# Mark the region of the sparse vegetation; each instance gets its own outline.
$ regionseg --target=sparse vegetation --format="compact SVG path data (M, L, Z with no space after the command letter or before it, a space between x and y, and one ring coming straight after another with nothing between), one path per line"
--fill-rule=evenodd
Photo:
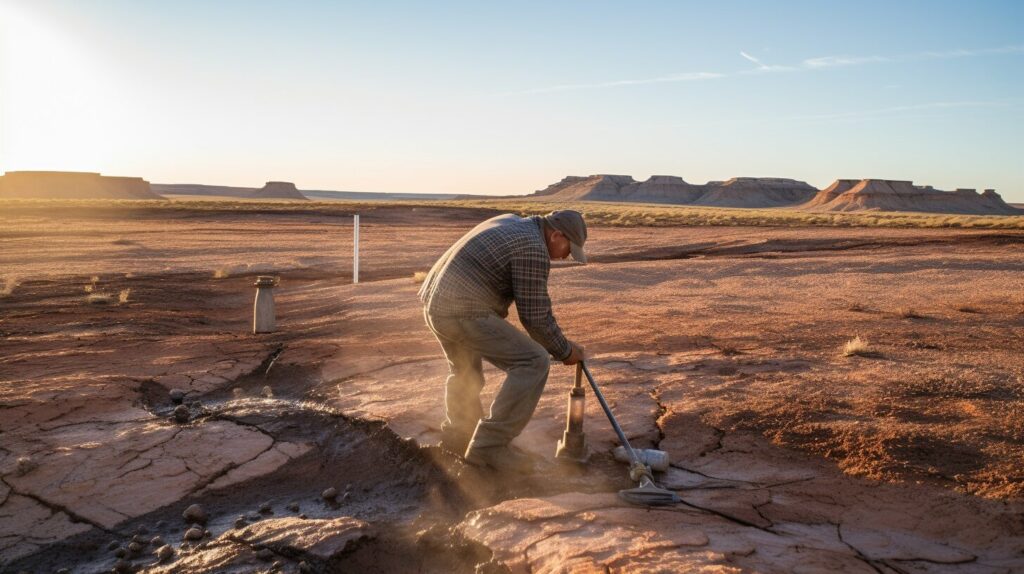
M110 304L113 300L113 295L109 293L101 292L93 292L88 295L86 299L89 304L94 304L103 305Z
M230 271L226 268L219 268L214 271L213 277L216 279L221 279L226 278L230 276Z
M419 284L424 282L427 275L427 272L420 271L413 274L413 283Z
M121 290L119 294L119 304L125 304L129 302L129 298L132 290L131 288L127 288Z
M0 199L0 210L9 213L15 210L54 213L63 210L80 214L90 209L103 210L117 209L131 212L159 214L178 212L218 212L229 213L250 212L303 213L344 216L396 208L457 208L516 213L523 215L543 214L555 209L563 209L570 205L584 213L591 223L614 226L645 226L650 227L692 225L867 227L912 228L1011 229L1024 230L1024 215L995 216L956 215L907 212L869 212L857 213L809 212L786 208L762 209L721 208L677 205L583 201L561 202L515 198L507 199L473 199L442 201L426 201L420 200L291 202L287 201L205 200L178 199L156 202L141 200Z
M6 276L3 281L3 285L0 288L0 297L5 297L11 295L20 283L19 277L13 276Z
M912 308L906 307L908 308L902 308L898 311L898 315L902 318L907 319L920 319L925 317L919 313Z
M843 356L849 357L852 356L873 357L879 355L878 351L872 347L866 339L865 340L858 336L844 344L843 349Z

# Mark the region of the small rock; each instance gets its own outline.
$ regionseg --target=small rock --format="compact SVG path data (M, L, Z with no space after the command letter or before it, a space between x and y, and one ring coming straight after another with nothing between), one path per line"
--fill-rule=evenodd
M261 391L261 395L266 398L273 398L274 394L272 388L269 386L264 386Z
M16 469L15 471L18 476L22 476L31 472L37 468L38 464L31 458L27 456L22 456L17 459L16 464Z
M115 557L119 558L123 558L127 556L127 550L124 548L119 547L114 553Z
M305 561L300 561L298 565L299 572L306 573L312 572L312 569L310 565Z
M283 568L284 564L284 562L280 560L275 560L277 561L274 561L271 567L274 569L279 569Z
M235 399L240 399L244 397L244 391L240 388L236 387L232 389L232 394Z
M188 422L190 415L188 407L184 405L179 405L174 409L173 413L175 420L181 423Z
M234 524L234 528L237 529L241 529L245 527L248 523L247 522L244 518L239 518L235 520Z
M338 494L338 490L334 487L329 487L323 491L321 495L324 500L332 501L336 498Z
M308 518L308 515L304 513L302 513L298 515L299 518L304 520Z
M269 502L265 502L260 505L258 509L260 513L265 514L271 514L272 512L272 508L270 503Z
M255 554L257 558L262 559L260 560L268 561L273 558L274 554L270 549L266 548L262 548L257 550Z
M208 518L206 513L200 505L196 504L193 504L186 508L182 515L186 523L192 523L205 524Z
M203 532L203 536L207 538L213 537L212 536L212 534L210 530L209 529L205 529Z
M148 534L149 532L148 528L144 525L139 525L136 529L136 533L142 535Z
M131 571L131 564L123 559L118 559L115 563L113 567L114 571L120 573L125 573Z
M129 554L135 555L141 552L143 547L140 543L136 542L131 542L128 546L128 550Z
M286 508L289 510L293 512L298 512L300 509L299 503L293 502L288 504Z
M107 546L107 550L112 551L117 549L120 545L118 541L114 540L113 540L109 542Z
M178 404L180 405L183 401L186 394L185 390L177 389L171 389L169 392L170 399L174 404Z
M148 544L148 539L144 537L140 534L134 534L131 540L134 543L136 543L144 545Z
M168 545L162 545L155 550L154 553L156 557L158 562L162 562L168 560L175 553L172 547Z
M196 527L192 527L187 530L184 535L184 539L187 541L195 541L199 540L203 538L203 531Z
M150 543L154 548L158 548L166 544L165 543L161 536L157 535L151 539Z

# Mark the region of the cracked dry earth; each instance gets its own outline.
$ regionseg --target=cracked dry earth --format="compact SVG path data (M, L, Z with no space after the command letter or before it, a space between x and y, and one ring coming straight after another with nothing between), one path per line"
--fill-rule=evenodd
M536 415L516 444L546 460L541 473L524 481L469 470L436 448L445 365L422 320L412 277L487 213L395 208L364 215L363 284L349 285L350 229L347 220L306 215L189 213L131 220L111 214L14 214L0 226L0 266L17 284L0 302L0 571L293 572L906 572L1024 572L1024 424L1021 350L1024 346L1024 235L986 232L857 229L689 228L593 228L590 266L557 266L551 277L557 316L569 335L587 346L592 370L634 444L669 451L673 465L656 478L684 500L671 508L628 507L614 493L631 483L607 453L616 441L590 396L586 429L594 455L587 468L557 466L551 458L562 427L572 369L555 366ZM277 334L248 335L254 274L279 273ZM210 517L188 542L182 512L196 502ZM124 304L90 305L82 287L113 293L132 289ZM842 344L859 334L876 349L872 356L841 356ZM184 391L182 419L176 419L170 390ZM157 561L155 535L173 554ZM498 386L492 369L485 401Z

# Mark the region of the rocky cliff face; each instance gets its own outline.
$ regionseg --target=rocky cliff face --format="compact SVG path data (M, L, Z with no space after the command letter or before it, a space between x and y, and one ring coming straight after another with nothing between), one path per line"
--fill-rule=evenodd
M273 198L274 199L288 199L309 200L302 193L298 191L294 183L289 182L269 181L262 188L254 191L251 197L261 199Z
M994 190L989 189L980 194L973 189L958 189L952 192L939 190L929 186L916 186L910 181L866 179L862 180L837 180L800 208L818 211L848 212L853 211L899 211L986 215L1014 215L1022 212L1005 203Z
M164 199L153 192L148 181L135 177L117 177L103 176L98 173L82 172L16 171L0 176L0 197L15 198L83 199Z
M691 184L676 176L653 176L642 182L635 181L631 176L619 175L595 175L587 177L570 176L529 197L562 200L622 201L656 203L687 204L728 207L771 207L801 203L813 197L816 190L807 183L794 180L777 178L734 178L724 182L712 182L702 185Z

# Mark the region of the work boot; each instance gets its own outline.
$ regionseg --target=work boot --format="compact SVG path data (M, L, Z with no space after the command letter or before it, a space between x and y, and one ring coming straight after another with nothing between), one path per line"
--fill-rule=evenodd
M480 467L487 467L500 472L506 472L522 474L531 474L534 469L534 459L529 455L505 445L486 447L474 447L467 450L464 459L470 464Z
M460 432L452 429L446 429L441 431L441 435L440 448L448 453L459 457L463 457L471 438L471 433Z

